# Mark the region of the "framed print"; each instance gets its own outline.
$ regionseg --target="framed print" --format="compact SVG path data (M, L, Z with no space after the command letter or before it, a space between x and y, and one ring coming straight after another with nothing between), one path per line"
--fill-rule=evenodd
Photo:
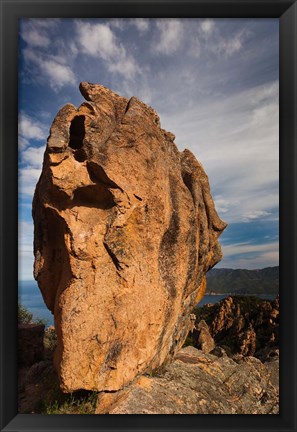
M1 256L1 431L28 430L210 430L296 430L296 275L296 25L296 1L239 2L119 1L1 1Z

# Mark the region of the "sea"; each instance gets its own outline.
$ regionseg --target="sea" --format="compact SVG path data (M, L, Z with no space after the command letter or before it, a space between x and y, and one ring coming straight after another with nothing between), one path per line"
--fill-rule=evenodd
M41 293L36 282L31 280L29 281L19 281L18 286L18 299L20 304L30 311L33 315L33 319L41 319L46 323L46 327L54 325L54 319L52 314L47 308L45 304Z
M19 288L18 295L20 304L25 307L33 314L33 318L37 319L41 319L46 323L46 327L54 325L54 319L52 314L46 307L39 289L36 282L31 280L29 281L19 281ZM229 296L231 294L223 294L219 295L205 295L198 305L200 307L206 304L214 304L218 302L224 298ZM256 296L262 299L267 299L272 300L277 296L274 294L256 294Z

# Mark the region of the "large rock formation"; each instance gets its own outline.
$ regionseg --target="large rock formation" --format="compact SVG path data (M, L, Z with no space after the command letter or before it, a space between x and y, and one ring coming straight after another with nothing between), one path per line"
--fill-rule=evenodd
M185 340L190 324L190 312L204 294L206 284L205 273L222 258L218 238L226 225L217 215L210 193L208 179L201 165L188 149L180 153L174 143L174 135L161 129L158 115L154 110L134 97L129 100L114 93L102 86L83 82L79 88L87 101L77 108L69 103L59 111L52 125L45 154L42 173L36 188L33 204L35 265L34 274L48 308L54 313L58 342L55 358L62 389L69 392L78 389L119 390L142 372L155 369L174 356Z
M226 349L230 355L254 356L266 362L270 356L274 356L279 347L279 297L272 301L266 300L251 296L230 296L213 305L205 305L201 308L195 309L196 317L196 326L191 337L191 341L196 348L202 349L199 339L200 335L199 330L199 326L204 323L215 343Z

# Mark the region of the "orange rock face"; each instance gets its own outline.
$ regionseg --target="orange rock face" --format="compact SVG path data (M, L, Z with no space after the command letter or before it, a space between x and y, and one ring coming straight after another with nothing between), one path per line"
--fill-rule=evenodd
M102 86L83 82L79 87L86 100L78 109L69 103L59 111L52 125L44 158L43 170L36 188L33 204L35 265L34 274L47 306L54 314L58 343L54 360L59 374L62 389L67 392L79 389L108 390L119 390L145 371L156 368L172 357L182 345L187 335L190 324L190 312L203 295L206 287L205 273L222 258L218 238L226 225L217 215L210 193L208 179L201 165L189 150L179 153L174 142L174 135L160 128L159 117L155 111L134 97L129 100L114 93Z

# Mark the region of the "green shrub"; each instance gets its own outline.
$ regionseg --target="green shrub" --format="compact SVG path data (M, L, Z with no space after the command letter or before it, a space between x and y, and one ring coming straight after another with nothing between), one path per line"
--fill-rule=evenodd
M54 326L49 326L49 327L45 329L44 342L44 346L51 351L54 351L57 345L57 337Z
M33 319L33 314L26 309L25 307L20 304L18 304L18 323L21 324L31 324Z
M87 392L79 391L79 392L68 394L70 395L64 395L56 400L44 406L42 413L45 414L94 414L98 395L97 392ZM87 393L83 396L82 393Z
M18 304L18 324L41 324L46 325L47 323L47 321L39 318L34 318L32 313L25 307L19 303Z

